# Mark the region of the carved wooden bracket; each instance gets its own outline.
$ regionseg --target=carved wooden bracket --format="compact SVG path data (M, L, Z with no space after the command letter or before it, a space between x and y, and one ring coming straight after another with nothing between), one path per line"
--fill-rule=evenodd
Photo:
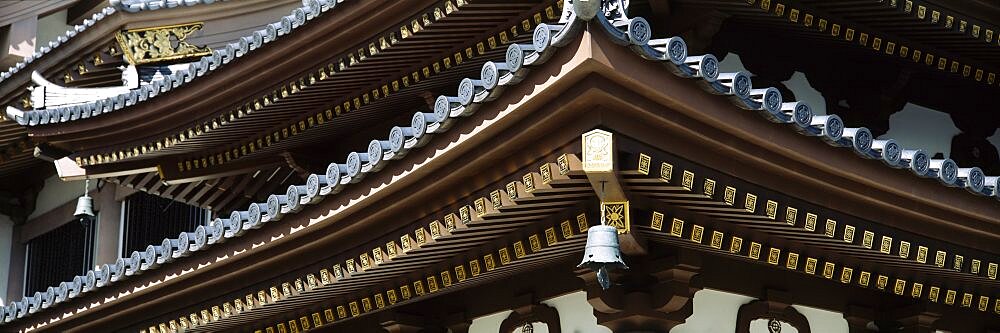
M700 270L700 263L695 256L688 255L682 252L679 256L657 259L648 259L630 263L630 270L622 272L612 278L617 283L607 290L602 290L596 280L596 274L590 271L579 271L578 276L585 281L588 301L594 308L594 313L598 324L609 328L615 332L623 332L641 330L667 332L674 327L685 322L693 312L693 298L695 293L702 288L698 274Z
M378 321L384 332L393 333L415 333L422 332L428 329L436 328L436 325L427 325L427 321L422 317L393 311L380 313Z
M788 304L781 302L762 300L755 300L740 307L737 317L736 333L749 333L751 322L757 319L775 319L789 324L795 328L799 333L809 333L810 329L808 321L805 316L800 313Z
M844 317L848 324L849 333L855 333L870 332L868 329L868 325L873 321L874 315L874 310L862 306L850 305L843 313Z
M875 323L878 327L880 331L888 331L914 333L931 333L936 332L937 328L936 322L941 318L941 314L930 311L923 305L913 305L913 306L897 308L885 313L880 313Z
M516 309L501 323L499 333L512 333L518 328L523 326L528 323L540 322L546 324L549 332L554 333L561 333L561 326L557 309L550 306L542 304L531 304L533 305L524 306Z

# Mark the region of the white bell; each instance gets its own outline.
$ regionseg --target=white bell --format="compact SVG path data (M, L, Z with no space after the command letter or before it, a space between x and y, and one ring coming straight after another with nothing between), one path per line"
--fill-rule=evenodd
M85 182L85 188L84 195L78 199L78 200L74 216L81 221L84 225L88 224L92 221L95 216L93 209L93 199L88 195L89 187L89 178Z
M93 210L93 201L92 197L86 196L78 198L76 209L74 216L79 219L92 218L95 216Z
M608 270L618 268L628 268L621 257L620 248L618 240L617 228L606 225L597 225L589 228L587 242L583 259L581 263L578 267L586 267L597 272L598 281L604 289L610 288L610 280L608 274Z

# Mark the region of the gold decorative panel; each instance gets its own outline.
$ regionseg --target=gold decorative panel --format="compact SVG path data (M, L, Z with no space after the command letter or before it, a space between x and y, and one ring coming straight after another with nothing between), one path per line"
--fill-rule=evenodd
M704 229L704 227L699 225L693 225L692 227L692 231L690 239L693 242L701 244L703 239Z
M776 265L779 263L781 249L771 247L769 251L767 261L769 264Z
M743 239L740 237L733 236L731 239L730 250L731 253L738 254L742 251L742 245Z
M852 278L853 270L852 268L844 267L843 266L841 273L841 277L840 279L841 283L847 284L851 282Z
M713 248L717 249L721 249L723 241L724 235L722 232L718 231L713 231L711 240L710 245Z
M622 202L601 202L601 208L603 216L602 219L605 224L616 228L619 234L627 233L630 231L629 210L629 204L627 200Z
M663 226L664 214L663 214L659 212L655 212L652 214L651 223L651 228L657 231L661 231Z
M650 156L640 153L639 155L638 168L637 168L639 173L644 175L648 175L649 173L650 168L651 160Z
M797 269L798 265L798 260L799 256L797 253L791 252L787 255L786 262L786 268L793 270Z
M816 214L812 213L807 213L806 216L804 227L806 230L811 232L815 230L818 217Z
M205 25L200 22L184 24L124 30L116 33L116 39L125 56L129 63L135 65L171 61L181 59L205 56L211 54L210 48L193 45L185 41L190 36L200 30Z

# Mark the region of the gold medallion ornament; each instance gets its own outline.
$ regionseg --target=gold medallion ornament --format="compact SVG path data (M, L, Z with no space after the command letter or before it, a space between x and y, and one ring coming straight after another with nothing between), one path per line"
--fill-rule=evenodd
M612 133L601 130L593 130L583 135L583 150L584 160L583 167L585 171L608 172L613 171L612 148Z
M208 47L200 47L184 41L189 37L201 29L205 25L200 22L191 23L175 25L124 30L116 33L116 39L126 58L130 64L136 65L171 61L188 58L200 57L212 54Z

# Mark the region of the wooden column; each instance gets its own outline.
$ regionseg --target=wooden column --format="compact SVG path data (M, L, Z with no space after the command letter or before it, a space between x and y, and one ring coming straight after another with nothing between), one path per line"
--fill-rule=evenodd
M111 183L103 182L101 190L94 195L95 206L98 210L99 219L98 217L95 239L94 265L99 265L107 263L114 263L120 255L118 248L120 240L121 216L121 202L116 200L116 194L119 186Z
M657 259L645 258L637 258L629 263L631 269L612 275L613 286L604 291L596 280L596 274L591 271L579 271L577 276L585 281L588 301L594 308L594 313L598 324L609 328L615 332L645 331L654 332L668 332L674 327L685 322L693 312L693 298L695 293L702 288L698 275L700 270L700 258L693 253L682 252L675 256Z

